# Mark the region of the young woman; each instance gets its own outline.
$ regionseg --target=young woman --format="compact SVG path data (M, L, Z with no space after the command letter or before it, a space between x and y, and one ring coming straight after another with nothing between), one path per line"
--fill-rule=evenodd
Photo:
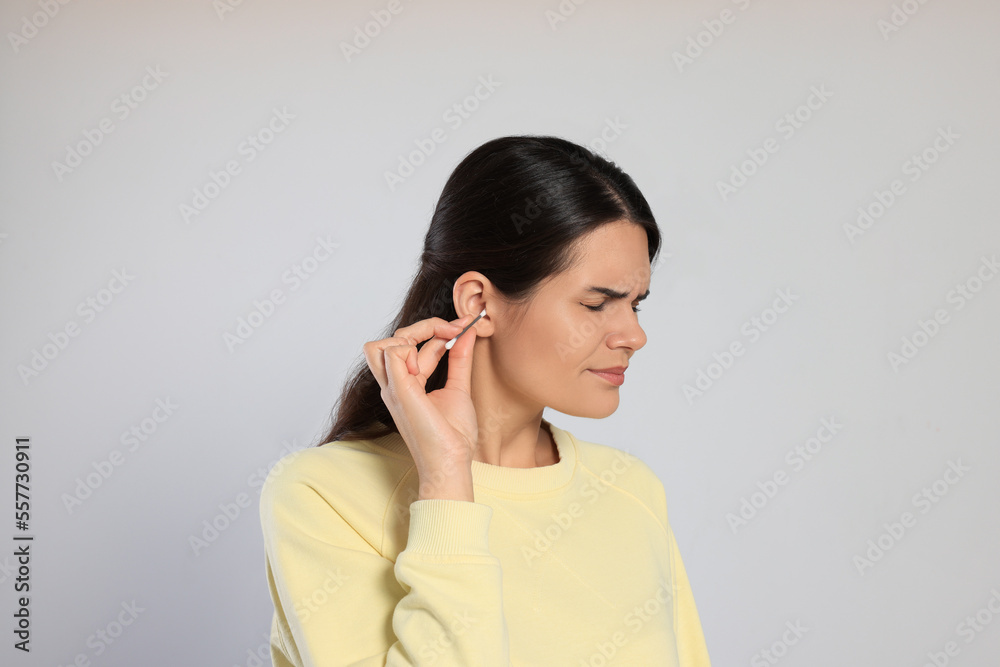
M569 415L603 419L617 410L624 371L647 340L636 313L647 294L661 235L647 203L631 178L614 164L573 143L555 137L513 136L491 140L468 154L450 176L434 211L418 270L399 313L382 338L363 345L364 356L345 385L331 429L318 446L289 454L271 470L262 490L260 508L266 551L266 573L274 608L270 648L274 667L403 666L482 666L595 667L600 665L709 667L709 658L693 596L668 518L664 486L646 463L618 449L580 439L543 418L546 406Z

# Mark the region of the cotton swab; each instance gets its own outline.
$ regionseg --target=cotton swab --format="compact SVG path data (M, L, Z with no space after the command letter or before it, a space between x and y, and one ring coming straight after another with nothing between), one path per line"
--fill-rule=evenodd
M447 342L445 346L446 350L450 350L453 346L459 337L461 336L481 318L487 313L485 307L478 316L471 322L457 335L453 338Z

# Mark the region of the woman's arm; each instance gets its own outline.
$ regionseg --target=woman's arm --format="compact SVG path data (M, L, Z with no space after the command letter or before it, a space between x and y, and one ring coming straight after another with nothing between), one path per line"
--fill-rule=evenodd
M426 499L411 502L408 543L394 564L367 541L339 514L336 508L292 465L267 480L262 490L260 507L270 593L275 607L278 637L272 639L272 654L280 653L274 665L289 664L304 667L374 666L397 667L420 665L509 667L509 643L502 602L502 574L500 562L489 550L488 533L493 510L489 505L460 500Z

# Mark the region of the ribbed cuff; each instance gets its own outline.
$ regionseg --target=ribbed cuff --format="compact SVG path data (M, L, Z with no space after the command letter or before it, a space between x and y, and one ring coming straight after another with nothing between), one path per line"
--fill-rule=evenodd
M490 505L470 501L446 499L421 499L410 503L409 531L406 551L414 553L481 555L492 555L489 549L488 535L493 509Z

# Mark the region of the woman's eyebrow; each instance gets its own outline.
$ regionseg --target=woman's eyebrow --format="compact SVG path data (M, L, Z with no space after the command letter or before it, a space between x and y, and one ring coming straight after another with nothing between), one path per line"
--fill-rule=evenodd
M585 289L589 292L597 292L603 294L611 299L622 299L628 296L628 292L622 292L605 287L591 286ZM648 288L646 292L638 296L636 300L641 301L648 297L651 291Z

